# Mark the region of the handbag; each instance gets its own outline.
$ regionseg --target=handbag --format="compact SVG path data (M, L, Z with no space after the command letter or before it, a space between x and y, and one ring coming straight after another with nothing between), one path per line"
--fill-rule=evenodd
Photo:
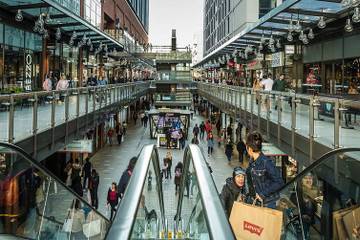
M230 221L233 230L237 239L258 240L262 240L273 239L275 240L280 239L283 222L283 212L276 210L247 204L240 202L234 202L229 221Z
M92 220L94 212L91 213L90 222L83 224L83 231L84 235L88 238L93 237L101 233L101 221L100 219L94 220Z
M72 229L73 222L74 212L76 210L72 209L70 211L72 211L72 215L71 218L69 218L70 212L69 213L67 217L67 219L65 219L65 221L63 225L62 230L63 232L67 232L70 233Z

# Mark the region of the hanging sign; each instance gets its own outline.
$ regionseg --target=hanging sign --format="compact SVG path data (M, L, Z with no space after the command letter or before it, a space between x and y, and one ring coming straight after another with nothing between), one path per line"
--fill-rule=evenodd
M29 53L27 53L25 57L25 80L24 87L25 91L32 91L32 55Z
M271 66L274 67L280 67L284 65L284 57L283 52L278 52L273 54L272 55L272 59Z

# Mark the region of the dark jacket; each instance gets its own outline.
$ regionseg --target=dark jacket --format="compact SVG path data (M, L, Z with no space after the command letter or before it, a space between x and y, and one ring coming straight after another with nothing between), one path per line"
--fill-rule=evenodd
M231 155L233 152L233 147L232 143L227 143L225 147L225 154L227 155Z
M132 171L129 169L128 169L124 171L120 179L118 186L118 192L121 198L124 193L126 189L128 183L132 174Z
M251 186L256 194L257 192L263 200L265 204L278 200L279 195L276 191L284 184L279 171L275 166L271 159L261 154L256 161L250 160L249 166L247 170L248 177L246 178L251 182L247 181L251 189Z
M273 85L272 90L277 91L284 92L285 90L286 83L285 80L278 80L280 79L276 80L275 81Z
M200 130L201 132L205 132L205 125L206 124L202 123L200 125Z
M243 154L246 150L246 146L243 141L240 141L238 142L236 147L238 152Z
M230 217L231 212L232 208L234 202L237 201L240 194L244 196L245 202L247 202L248 195L248 191L246 183L244 187L240 188L235 184L232 177L226 179L226 182L222 189L220 196L224 209L228 217Z
M175 168L175 177L174 179L175 185L180 185L181 179L181 177L183 169L181 166L177 165ZM180 176L177 176L176 173L178 171L180 172Z
M83 195L83 190L81 182L81 178L80 176L76 176L72 181L72 183L71 187L76 193L82 197Z
M90 176L91 174L91 168L92 166L90 162L86 162L83 167L83 170L84 176Z
M200 133L199 132L199 127L195 126L193 129L193 133L196 134Z
M89 189L93 191L97 191L99 184L99 175L97 174L94 176L92 175L89 180Z

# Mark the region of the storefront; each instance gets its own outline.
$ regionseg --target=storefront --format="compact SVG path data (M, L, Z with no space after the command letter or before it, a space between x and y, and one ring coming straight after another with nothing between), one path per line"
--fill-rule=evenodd
M21 30L5 24L0 24L0 60L1 66L0 70L1 92L6 93L28 91L32 91L37 89L41 86L40 79L40 63L42 47L42 41L41 37L33 33Z

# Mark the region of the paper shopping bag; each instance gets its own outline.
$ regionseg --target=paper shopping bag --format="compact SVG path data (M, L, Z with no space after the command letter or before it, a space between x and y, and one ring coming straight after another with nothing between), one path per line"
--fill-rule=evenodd
M239 202L234 202L230 217L230 222L233 230L237 239L250 240L275 240L280 239L282 226L283 222L283 212L276 210L247 204Z
M357 208L357 206L353 206L345 209L341 209L333 212L332 216L333 218L333 238L336 239L347 239L349 238L347 234L343 220L343 217L353 210L355 208Z
M343 217L343 221L348 237L348 239L354 240L356 239L360 239L360 207L356 207L358 208L353 209L347 214Z
M88 238L98 235L101 233L101 221L100 219L89 222L83 225L83 231L84 235Z

